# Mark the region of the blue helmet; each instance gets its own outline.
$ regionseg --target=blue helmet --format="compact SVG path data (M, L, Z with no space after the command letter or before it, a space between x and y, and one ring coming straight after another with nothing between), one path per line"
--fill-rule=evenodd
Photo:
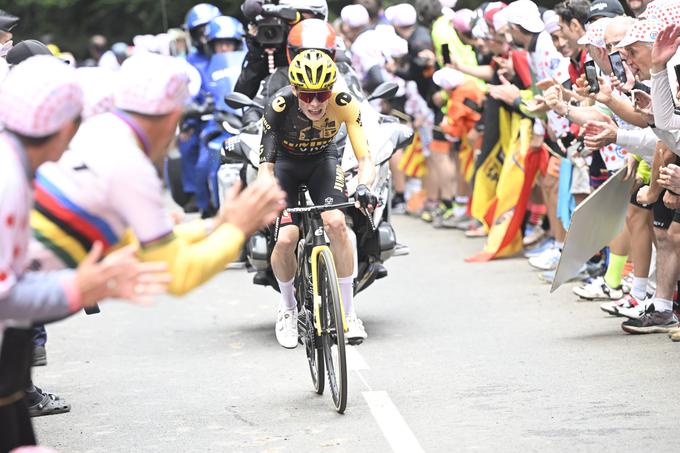
M241 22L235 18L230 16L218 16L210 21L207 27L206 34L207 43L217 39L227 39L241 41L245 36L245 31Z
M214 5L206 3L201 3L192 7L187 13L184 26L186 30L190 30L208 24L213 19L221 15L221 11Z

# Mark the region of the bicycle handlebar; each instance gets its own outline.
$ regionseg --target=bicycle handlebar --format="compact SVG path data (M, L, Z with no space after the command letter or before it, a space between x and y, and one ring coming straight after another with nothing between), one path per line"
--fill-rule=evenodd
M318 212L319 213L331 210L338 209L346 209L350 207L354 207L356 202L355 200L350 200L347 202L329 205L321 205L309 206L293 208L288 208L287 212L291 214L298 213ZM364 212L368 220L371 227L372 231L376 230L372 215L370 213ZM378 203L381 203L381 200L378 200Z

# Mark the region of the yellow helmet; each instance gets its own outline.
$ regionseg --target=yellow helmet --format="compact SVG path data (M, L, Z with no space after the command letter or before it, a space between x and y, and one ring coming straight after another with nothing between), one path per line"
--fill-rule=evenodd
M290 83L298 89L303 90L315 91L322 90L331 90L336 80L336 66L332 59L325 53L319 50L313 49L309 49L301 52L291 61L288 74Z

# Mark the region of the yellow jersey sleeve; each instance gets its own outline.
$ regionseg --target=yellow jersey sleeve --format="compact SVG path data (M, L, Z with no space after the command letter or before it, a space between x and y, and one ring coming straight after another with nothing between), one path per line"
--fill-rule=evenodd
M367 137L364 130L361 116L360 103L350 94L346 92L334 93L334 108L338 113L340 121L345 123L350 141L356 157L359 161L369 154L369 149Z
M205 225L201 222L192 222L179 228L165 240L140 250L140 259L144 261L163 261L167 263L172 280L167 290L174 295L182 295L206 282L216 274L224 269L226 265L239 256L245 239L244 234L235 226L228 224L223 224L209 235L205 237ZM203 238L199 239L202 233Z

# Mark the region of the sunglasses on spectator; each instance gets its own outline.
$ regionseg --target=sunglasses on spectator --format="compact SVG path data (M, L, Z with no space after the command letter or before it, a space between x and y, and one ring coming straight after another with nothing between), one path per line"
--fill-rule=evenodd
M331 97L332 91L330 90L324 90L320 91L298 91L297 94L299 99L305 103L311 103L315 98L321 103L325 102Z

